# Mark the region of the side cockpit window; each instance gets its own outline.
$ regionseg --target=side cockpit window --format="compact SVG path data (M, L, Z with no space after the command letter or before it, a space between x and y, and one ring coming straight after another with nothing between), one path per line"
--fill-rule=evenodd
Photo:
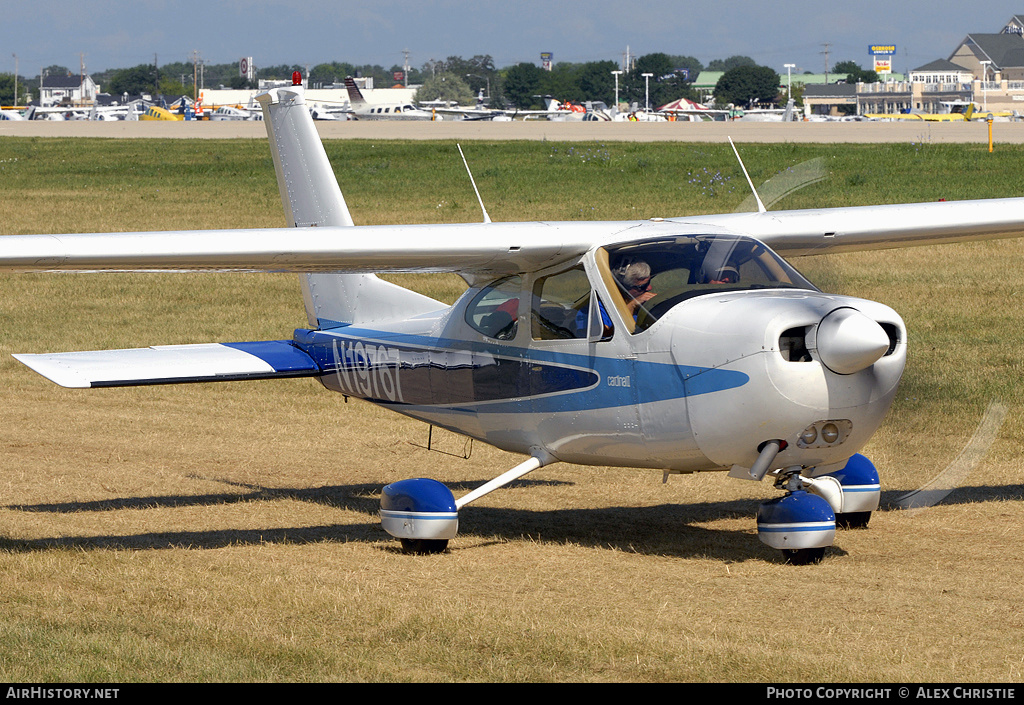
M467 308L465 317L468 324L473 328L488 337L500 340L511 340L515 338L518 326L518 310L522 285L521 277L517 275L499 280L487 286L476 295Z
M531 334L534 339L541 340L587 338L590 309L591 286L583 266L579 265L569 270L539 278L535 282L533 290L531 322Z

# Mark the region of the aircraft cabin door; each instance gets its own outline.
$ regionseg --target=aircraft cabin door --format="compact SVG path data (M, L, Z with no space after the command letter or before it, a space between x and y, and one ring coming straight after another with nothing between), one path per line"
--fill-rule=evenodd
M564 462L604 455L610 465L627 457L622 452L641 438L636 406L636 389L632 386L634 357L617 355L613 321L581 264L540 274L532 280L530 316L530 390L531 408L539 444Z

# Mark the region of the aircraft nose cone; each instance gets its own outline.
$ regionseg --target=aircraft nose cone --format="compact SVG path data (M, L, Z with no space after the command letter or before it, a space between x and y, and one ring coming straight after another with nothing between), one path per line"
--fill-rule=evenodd
M819 358L826 367L838 374L852 374L871 366L885 354L890 345L889 337L883 328L875 321L857 310L850 308L839 308L826 315L819 324L817 334L817 349Z

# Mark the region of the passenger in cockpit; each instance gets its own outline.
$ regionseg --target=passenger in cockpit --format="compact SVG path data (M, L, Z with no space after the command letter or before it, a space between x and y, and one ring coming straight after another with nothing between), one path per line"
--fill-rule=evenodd
M730 265L724 265L706 274L706 283L717 284L730 284L739 283L740 277L737 268Z

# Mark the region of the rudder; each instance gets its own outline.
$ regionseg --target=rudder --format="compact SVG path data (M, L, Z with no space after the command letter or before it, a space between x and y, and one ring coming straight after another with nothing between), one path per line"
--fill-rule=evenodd
M284 210L289 227L355 226L304 99L304 90L300 84L289 87L273 89L255 96L262 106ZM402 315L413 315L443 308L444 304L380 279L373 274L307 274L302 276L302 288L308 322L313 328L326 328L355 323L368 323Z

